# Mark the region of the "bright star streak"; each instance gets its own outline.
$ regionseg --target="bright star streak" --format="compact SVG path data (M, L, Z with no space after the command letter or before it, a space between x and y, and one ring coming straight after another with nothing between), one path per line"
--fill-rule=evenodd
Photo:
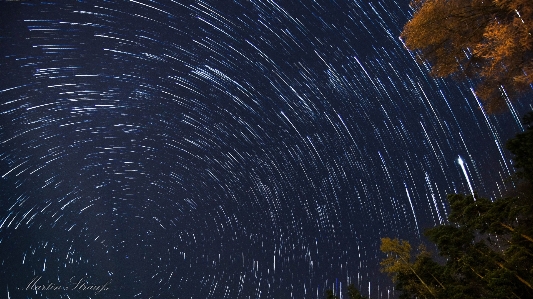
M459 155L457 160L459 164L460 165L466 180L468 184L469 189L471 193L475 200L474 192L468 175L467 171L465 167L465 163L461 157Z

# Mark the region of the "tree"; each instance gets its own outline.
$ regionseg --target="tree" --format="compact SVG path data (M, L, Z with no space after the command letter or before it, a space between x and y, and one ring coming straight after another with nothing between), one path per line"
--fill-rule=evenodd
M437 227L427 231L426 236L437 245L440 255L448 259L445 265L448 281L453 287L462 284L469 287L461 297L465 299L467 294L472 297L495 298L506 298L510 297L528 298L533 296L533 264L531 260L533 253L533 240L528 235L531 231L531 219L533 215L529 212L532 206L531 201L524 198L502 198L493 202L487 199L477 197L454 194L448 197L452 211L449 216L450 224Z
M533 298L533 187L533 112L531 112L523 119L528 129L507 142L507 147L514 155L514 166L518 169L511 182L516 186L526 186L513 194L493 201L474 195L452 194L448 196L451 211L448 217L449 223L427 230L425 234L436 246L440 256L446 260L439 263L424 247L420 248L417 254L413 254L409 243L398 239L382 238L381 250L386 256L381 263L383 271L391 275L398 289L402 292L400 298L444 298L448 299L501 298Z
M380 249L387 256L381 261L382 271L392 276L392 280L396 283L397 289L403 292L401 298L409 298L419 296L423 298L435 298L437 294L437 283L440 283L428 269L440 266L430 259L430 255L423 246L419 248L419 253L414 259L411 250L411 245L407 241L396 239L382 238Z
M529 0L412 0L411 5L415 11L411 20L405 25L401 35L406 47L417 54L420 61L429 63L432 75L438 77L452 76L458 79L472 79L477 82L476 93L486 104L487 112L501 111L506 108L505 95L514 98L528 90L533 82L533 1Z
M350 299L367 299L367 298L361 295L359 291L354 285L355 284L351 284L347 286L346 294L347 298ZM334 295L333 290L329 289L325 291L325 298L328 299L339 299L339 297Z
M493 202L484 198L454 194L448 197L451 209L449 217L450 224L439 226L426 231L425 235L435 244L441 257L445 258L445 263L440 263L422 246L416 255L412 253L410 243L398 239L382 238L381 250L386 256L381 263L383 271L391 275L402 298L444 298L448 299L501 298L533 298L533 240L529 236L532 230L531 222L533 215L530 211L533 204L518 198L504 198Z
M524 119L524 123L528 129L525 132L517 134L515 138L511 139L507 142L506 146L509 151L515 155L514 162L514 167L518 169L517 177L533 183L533 111L525 115Z
M349 284L347 288L347 295L348 299L366 299L368 298L364 297L354 285L355 284Z
M339 297L334 295L333 290L329 289L325 291L325 298L328 299L339 299Z

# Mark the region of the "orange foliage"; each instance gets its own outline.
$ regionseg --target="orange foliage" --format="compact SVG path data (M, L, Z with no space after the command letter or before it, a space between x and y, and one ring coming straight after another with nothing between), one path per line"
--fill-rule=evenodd
M503 90L514 98L529 90L533 80L533 0L413 0L411 6L415 11L413 18L405 25L402 36L408 49L417 52L421 61L428 61L431 66L431 75L439 77L453 76L460 79L473 79L477 82L476 93L485 102L488 112L497 112L506 108Z

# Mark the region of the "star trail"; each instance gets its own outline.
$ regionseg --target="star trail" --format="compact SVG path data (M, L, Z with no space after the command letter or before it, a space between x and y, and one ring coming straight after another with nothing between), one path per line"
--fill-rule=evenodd
M513 172L511 157L504 147L506 139L523 130L519 117L532 108L530 99L508 103L509 112L487 116L472 89L473 84L428 77L428 65L418 63L399 38L402 27L412 14L407 1L310 0L292 1L252 0L212 1L189 0L71 1L23 1L0 2L0 295L11 298L322 298L325 289L343 290L349 282L373 298L394 298L397 294L390 279L379 271L381 237L399 237L418 245L426 228L447 222L446 194L478 192L489 198L499 197L506 189L504 179ZM79 285L105 285L109 288L99 292ZM51 283L62 288L53 290L34 287Z

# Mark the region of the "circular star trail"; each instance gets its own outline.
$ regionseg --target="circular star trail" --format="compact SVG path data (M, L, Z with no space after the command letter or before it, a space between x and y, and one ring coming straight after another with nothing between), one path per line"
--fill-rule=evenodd
M401 29L412 13L406 1L281 1L261 0L207 1L180 0L158 1L49 1L0 2L0 250L1 254L0 293L17 298L320 298L325 289L343 290L347 283L354 283L366 295L381 298L396 297L391 281L379 271L381 237L397 237L419 243L424 229L447 222L446 194L476 192L495 199L505 191L504 178L513 172L509 153L504 150L505 140L523 129L518 118L531 107L528 100L509 106L509 112L498 116L486 115L470 84L429 78L427 65L418 64L399 39ZM75 285L80 281L89 285L110 284L98 294ZM63 289L51 291L35 287L51 283Z

